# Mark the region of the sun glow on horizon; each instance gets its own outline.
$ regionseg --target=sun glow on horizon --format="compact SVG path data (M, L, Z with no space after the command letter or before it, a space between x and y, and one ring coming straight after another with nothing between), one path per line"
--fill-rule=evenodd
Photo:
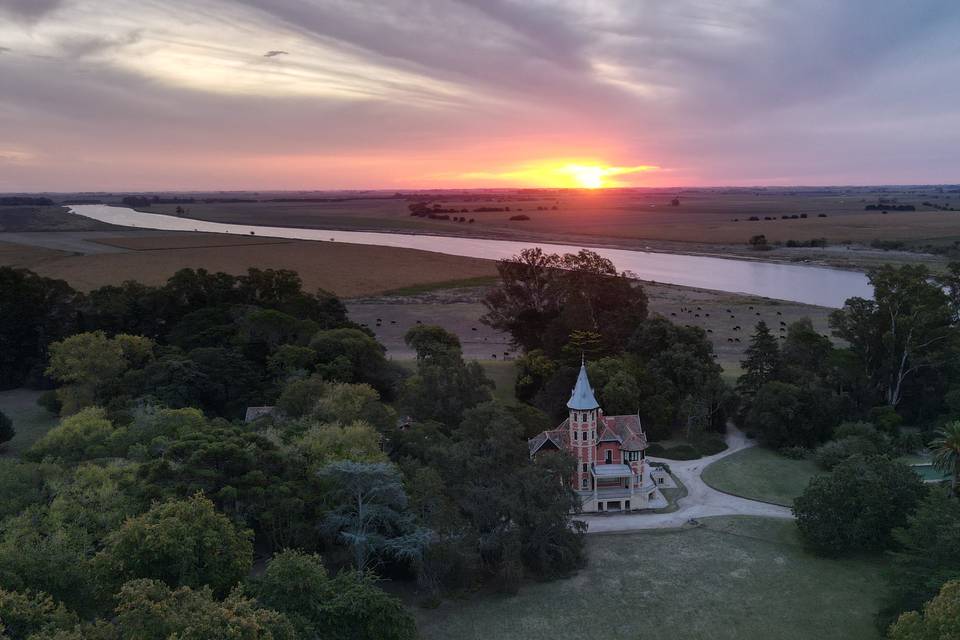
M613 187L629 186L615 177L659 171L660 167L655 165L609 166L594 160L554 160L529 163L508 171L496 172L472 172L460 174L455 177L472 181L485 181L508 182L519 186L553 188L579 188L592 190Z

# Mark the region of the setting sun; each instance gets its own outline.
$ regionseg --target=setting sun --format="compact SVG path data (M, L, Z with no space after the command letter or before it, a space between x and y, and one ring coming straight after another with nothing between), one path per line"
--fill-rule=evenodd
M654 165L608 166L594 160L581 160L566 159L535 161L505 170L493 172L471 172L454 175L459 182L467 181L488 184L497 182L526 187L597 189L611 187L629 186L636 183L636 176L646 173L659 171L660 167ZM617 180L621 177L634 176L633 180Z
M570 165L568 168L571 175L581 187L589 189L595 189L603 187L604 168L596 166L592 166Z

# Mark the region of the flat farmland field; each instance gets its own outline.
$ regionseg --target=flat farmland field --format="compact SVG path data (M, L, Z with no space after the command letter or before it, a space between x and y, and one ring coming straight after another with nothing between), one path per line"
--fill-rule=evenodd
M943 211L922 203L945 207L960 205L960 194L944 193L932 188L871 190L867 188L821 190L779 190L773 189L620 191L614 190L583 191L487 192L409 194L394 198L358 198L333 201L210 203L183 204L186 217L222 222L338 229L400 231L452 235L551 239L575 243L588 240L636 246L645 241L718 244L745 244L751 235L765 234L769 242L825 238L832 243L852 242L868 244L874 240L903 240L934 243L949 239L960 239L960 211ZM474 223L411 217L408 205L419 202L438 207L453 218L464 217ZM917 211L865 211L865 206L881 200L915 206ZM154 205L143 210L174 215L178 205ZM530 220L510 221L516 215L527 215ZM804 219L782 219L794 215L807 215ZM679 206L670 204L675 196Z
M140 237L97 238L98 243L126 250L86 255L20 244L4 243L0 233L0 264L29 268L44 276L64 279L77 289L86 290L127 280L135 280L152 285L161 284L181 268L198 268L235 274L245 273L248 268L290 269L299 272L307 290L326 289L342 297L369 295L411 286L490 277L496 275L495 262L414 250L328 242L282 241L202 234L147 235Z

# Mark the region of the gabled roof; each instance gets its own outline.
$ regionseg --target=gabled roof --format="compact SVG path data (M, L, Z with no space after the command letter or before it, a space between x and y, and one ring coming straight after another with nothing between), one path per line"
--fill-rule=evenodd
M603 421L606 427L603 435L612 434L616 434L621 444L621 448L629 451L633 451L646 449L648 445L647 440L638 415L620 415L618 416L603 416Z
M568 409L579 410L591 410L599 408L599 404L596 400L592 389L590 385L585 364L586 363L582 363L574 389L567 405Z
M559 428L552 430L542 432L536 436L528 440L528 446L530 455L532 456L542 449L548 449L555 448L559 450L566 449L567 439L566 420Z

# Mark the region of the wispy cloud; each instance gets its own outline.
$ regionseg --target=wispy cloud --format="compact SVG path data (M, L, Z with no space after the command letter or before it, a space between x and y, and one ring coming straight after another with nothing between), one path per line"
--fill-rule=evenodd
M536 161L624 169L604 176L611 183L630 183L907 182L956 180L960 167L960 87L946 80L960 73L960 6L953 0L928 0L923 3L816 0L788 3L771 0L451 0L282 0L0 0L0 148L35 149L39 158L4 178L23 187L122 188L144 176L157 187L360 187L462 180L514 183L544 178L524 173Z

